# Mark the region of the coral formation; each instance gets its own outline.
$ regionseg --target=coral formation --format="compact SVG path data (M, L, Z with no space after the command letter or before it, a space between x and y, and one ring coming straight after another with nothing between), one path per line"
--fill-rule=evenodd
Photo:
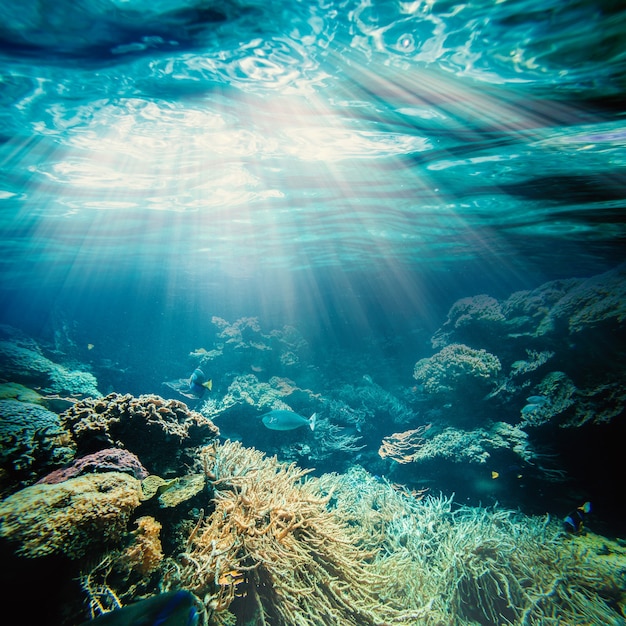
M41 395L36 391L18 383L7 383L0 383L0 399L12 399L33 404L43 404Z
M63 429L58 416L40 405L9 399L0 401L0 469L4 472L0 481L2 490L17 486L24 486L33 482L43 473L70 462L74 455L74 445L68 432Z
M267 457L253 449L245 448L237 443L227 443L207 449L207 465L215 492L215 509L206 520L201 520L188 539L186 551L177 558L176 576L171 575L171 584L188 589L205 600L211 625L233 623L232 609L243 604L264 623L280 626L311 626L322 623L337 623L362 626L386 623L411 623L413 616L392 598L380 603L378 593L384 585L372 568L370 551L359 547L366 538L327 508L330 497L321 495L314 481L302 480L308 472Z
M626 551L615 542L605 541L603 550L590 550L585 537L568 538L561 532L559 524L547 517L525 517L511 510L453 507L452 500L441 497L414 498L396 490L387 482L376 479L359 467L343 475L324 475L319 480L320 488L332 495L331 504L344 520L362 531L376 551L376 571L381 578L386 579L395 600L400 600L408 611L419 611L419 618L412 623L432 626L447 624L454 626L516 624L617 624L623 622L623 584L619 574L626 564ZM615 558L607 558L607 551Z
M531 463L537 458L528 438L528 434L519 428L504 422L496 422L485 428L478 428L467 430L449 427L433 434L429 437L422 437L427 427L403 433L397 433L384 439L379 453L383 458L389 457L400 463L421 462L443 459L454 463L471 464L484 464L496 451L511 450L520 460Z
M57 484L44 484L27 487L8 497L0 505L0 536L17 543L16 553L28 557L37 557L52 554L62 554L72 559L80 558L89 552L119 543L125 533L127 523L131 514L140 503L140 482L124 473L110 472L101 474L89 474L67 480Z
M536 328L536 335L540 336L562 330L572 335L593 329L599 326L610 326L619 327L626 319L626 264L617 268L591 278L578 280L552 307L549 313Z
M500 303L494 298L485 294L463 298L453 304L448 314L447 319L440 330L433 336L431 343L434 349L441 348L453 342L452 337L456 343L464 343L472 340L481 342L497 340L498 336L502 333L505 327L504 323L506 319L501 309Z
M204 490L205 486L205 474L189 474L182 477L166 480L156 475L151 475L142 481L142 500L148 500L158 494L158 500L161 507L168 508L177 506L181 503L189 500Z
M214 315L212 322L217 328L216 340L212 349L198 349L192 352L192 356L200 359L200 365L210 371L217 366L223 372L249 372L260 373L268 371L276 374L287 375L301 367L308 351L308 344L296 328L287 325L280 329L264 332L257 317L243 317L231 322Z
M424 441L423 434L432 426L428 424L415 429L393 434L384 438L380 447L378 453L381 458L390 458L399 463L403 464L413 462L417 457L419 449L424 445Z
M136 454L149 471L160 475L177 474L187 461L191 463L192 449L204 444L218 436L219 430L208 418L197 412L190 410L184 403L174 400L167 400L155 395L143 395L136 398L129 394L123 395L113 393L98 399L88 399L78 402L60 415L62 423L72 434L80 453L90 453L104 448L122 447Z
M3 369L3 376L10 381L41 388L47 393L70 395L87 395L97 397L101 395L97 387L97 380L91 373L78 370L72 370L60 364L54 362L44 355L40 347L31 339L24 336L16 330L5 326L0 326L0 359Z
M164 557L160 537L160 533L162 526L157 520L150 516L143 516L134 521L138 528L131 533L133 537L131 545L126 548L121 558L128 566L131 571L136 571L143 577L150 575L158 569Z
M98 473L114 471L126 473L139 480L145 479L149 474L139 460L137 456L127 450L119 448L108 448L76 459L68 466L54 471L37 481L38 484L55 484L88 473Z
M431 357L422 359L415 364L414 377L428 394L445 395L469 393L473 395L483 393L485 389L493 385L501 369L500 359L483 349L474 349L462 344L450 344Z

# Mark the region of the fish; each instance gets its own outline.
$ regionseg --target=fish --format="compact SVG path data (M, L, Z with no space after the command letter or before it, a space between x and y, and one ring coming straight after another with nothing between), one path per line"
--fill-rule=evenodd
M212 390L212 380L207 380L205 374L200 368L196 368L192 374L189 380L189 391L195 394L201 398L206 390Z
M542 406L543 405L537 404L526 404L521 410L521 414L525 415L531 413L541 410Z
M591 512L591 502L587 501L582 505L578 507L564 518L563 522L565 530L568 532L577 534L582 532L584 528L584 523L585 515Z
M491 478L493 479L497 479L499 476L499 472L495 471L492 471L491 474Z
M289 410L276 409L267 413L262 416L262 422L268 429L282 431L292 430L308 424L310 430L314 432L317 414L313 413L308 419L293 411Z
M207 380L205 374L200 368L196 368L189 379L180 379L163 383L167 386L173 389L183 396L193 400L200 400L203 396L206 390L212 391L212 380Z
M185 590L179 590L159 594L101 615L80 625L83 626L197 626L199 622L199 615L197 601L193 594Z
M90 350L91 350L95 347L94 344L90 343L87 344L87 349Z
M549 403L549 399L547 397L539 395L533 395L526 398L527 403L534 405L543 405Z

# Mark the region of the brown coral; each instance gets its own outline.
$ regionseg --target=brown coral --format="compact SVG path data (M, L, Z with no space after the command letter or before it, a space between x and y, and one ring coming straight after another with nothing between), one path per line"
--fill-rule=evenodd
M191 533L185 553L179 557L177 579L172 583L188 589L205 600L212 624L231 623L234 599L246 596L238 602L246 604L246 611L262 615L262 622L280 626L309 626L322 623L367 626L385 623L414 623L401 607L391 601L381 603L377 594L384 582L373 570L371 553L363 546L369 539L327 507L331 496L323 494L313 480L301 480L309 472L283 463L237 443L227 442L210 450L208 464L215 491L215 511Z
M137 530L133 532L134 539L133 542L125 551L122 558L126 561L132 571L136 571L144 577L149 575L158 569L163 559L163 553L160 538L161 524L151 516L144 516L136 519Z
M175 400L167 400L155 395L144 395L137 397L112 393L103 398L81 400L61 415L62 424L71 431L81 453L88 453L111 447L123 447L137 455L149 471L162 475L178 473L190 459L186 449L193 448L206 443L219 435L219 430L210 420L199 413L191 410L182 402Z
M115 472L100 474L90 474L70 479L58 484L44 484L27 487L9 497L0 504L0 536L18 543L17 553L27 557L37 557L52 554L63 554L74 559L82 557L88 552L118 543L123 535L130 515L139 504L140 485L138 480L126 474Z

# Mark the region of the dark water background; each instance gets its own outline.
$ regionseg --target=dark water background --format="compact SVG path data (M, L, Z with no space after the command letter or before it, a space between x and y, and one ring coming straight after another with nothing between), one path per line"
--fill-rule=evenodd
M103 392L163 393L163 381L190 374L192 349L210 347L215 338L212 315L229 320L255 315L266 330L293 324L311 345L311 363L328 380L371 374L383 386L411 386L414 361L432 354L430 340L456 299L485 292L499 299L557 278L588 277L624 262L626 163L626 14L620 2L457 2L320 1L133 2L3 2L0 6L0 322L20 328L49 349L93 371ZM609 483L623 474L621 467L597 464L616 439L601 432L591 450L561 451L576 485L573 497L599 494L615 520L622 514ZM535 496L524 494L518 501L533 513ZM442 478L441 489L456 490Z

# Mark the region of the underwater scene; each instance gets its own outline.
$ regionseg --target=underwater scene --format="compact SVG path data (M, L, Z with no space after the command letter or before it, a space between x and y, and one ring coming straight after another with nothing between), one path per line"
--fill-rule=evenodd
M0 624L61 626L613 626L626 625L626 507L624 503L626 422L626 5L620 0L29 0L0 4Z

